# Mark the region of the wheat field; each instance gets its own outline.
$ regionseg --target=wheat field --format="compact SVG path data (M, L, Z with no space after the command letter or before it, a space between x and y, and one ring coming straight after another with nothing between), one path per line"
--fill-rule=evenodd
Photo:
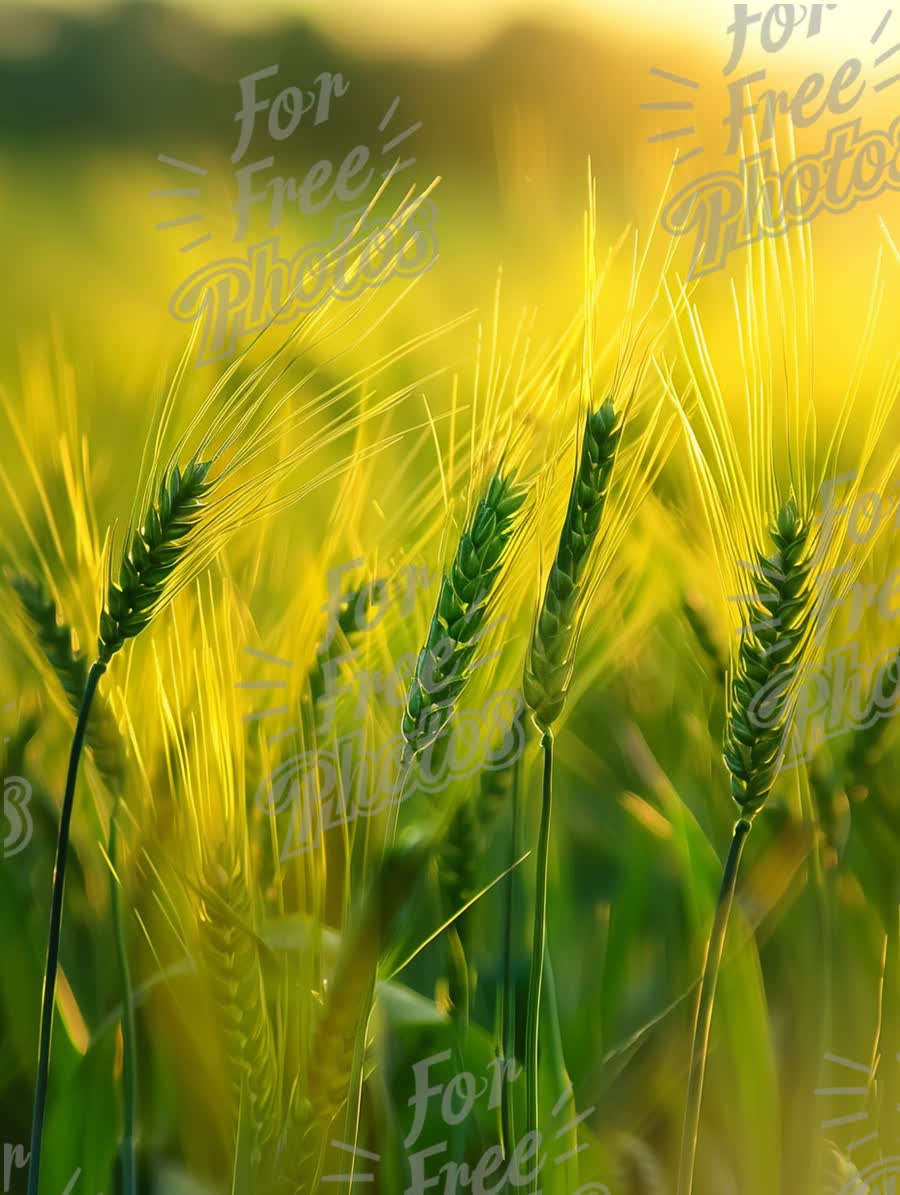
M11 117L0 135L0 226L7 280L0 324L0 753L4 799L0 870L2 1190L40 1195L285 1195L540 1192L551 1195L890 1195L900 1175L900 807L898 796L900 433L900 206L892 189L732 250L720 269L693 271L690 238L670 235L662 213L689 177L654 136L678 75L697 82L696 124L711 143L720 128L726 21L687 7L684 31L644 25L622 5L526 10L469 46L460 9L442 46L379 50L403 21L390 7L352 34L350 12L224 22L180 4L57 10L26 4L0 23L0 94ZM819 148L832 121L744 125L748 156L768 144L778 168ZM842 46L824 42L764 60L788 91L815 66L832 79ZM886 9L863 5L847 18L845 54L868 43ZM891 91L868 90L866 127L889 127Z

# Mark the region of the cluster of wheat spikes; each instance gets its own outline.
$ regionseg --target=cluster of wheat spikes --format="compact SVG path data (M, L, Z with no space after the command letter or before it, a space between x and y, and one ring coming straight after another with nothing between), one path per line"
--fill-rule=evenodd
M878 537L853 559L818 516L821 489L837 473L863 371L857 370L825 454L818 454L811 350L811 258L808 230L752 251L743 292L734 291L743 403L726 399L692 294L679 285L664 321L651 324L669 259L647 301L641 290L648 249L639 258L636 241L627 295L606 344L597 344L596 201L590 172L581 311L543 360L533 367L517 331L511 366L498 356L496 314L489 361L482 363L480 328L474 410L467 438L457 440L455 381L446 460L431 413L416 432L439 449L440 493L431 478L413 487L402 470L381 496L383 510L400 493L407 518L442 568L438 594L417 604L412 675L404 675L391 714L379 703L361 737L367 745L388 719L399 730L399 775L385 817L361 801L362 810L312 849L291 857L281 851L284 809L262 810L259 781L285 736L308 752L340 742L343 716L329 679L348 646L377 653L387 643L363 630L362 615L385 596L365 579L344 595L326 647L309 597L332 553L361 546L367 536L361 475L382 449L400 441L387 422L398 402L413 392L412 384L375 402L367 382L422 340L384 357L373 368L321 389L313 364L299 381L289 350L301 333L326 338L328 310L316 312L262 365L250 368L247 353L217 383L180 437L171 433L191 345L163 401L122 540L106 536L99 610L91 610L93 660L80 649L78 603L65 601L41 556L6 568L22 644L56 679L76 719L60 816L40 1025L28 1195L38 1195L65 881L81 752L86 749L109 796L111 903L122 1003L123 1195L136 1195L137 1048L121 874L120 811L132 816L129 785L150 789L171 822L171 837L132 853L160 911L156 927L136 918L155 956L159 924L185 949L224 1081L216 1105L226 1126L231 1190L239 1195L317 1195L333 1183L376 1181L360 1161L379 1157L356 1148L370 1122L375 1014L388 1009L393 979L436 939L450 958L448 1029L460 1071L474 1035L475 980L467 911L497 880L505 880L500 943L496 945L500 991L490 1050L513 1059L517 1050L517 1001L512 977L517 931L530 932L524 1026L524 1128L539 1140L552 1084L567 1167L550 1179L534 1167L529 1190L574 1193L578 1187L579 1123L566 1066L549 940L556 736L587 685L607 679L642 619L632 616L629 587L641 579L636 532L681 426L733 632L725 661L715 618L678 579L674 603L693 628L722 696L724 738L714 751L737 814L697 988L677 1195L692 1195L715 994L749 832L779 783L793 732L804 672L819 659L828 625L821 578L834 578L831 606L850 588ZM222 550L240 528L273 516L319 484L343 476L345 489L334 505L332 534L306 573L292 559L281 568L297 595L286 614L283 655L266 658L287 670L299 644L311 666L275 683L300 715L293 730L249 744L231 675L255 623ZM539 738L540 800L528 802L530 757L484 768L443 798L426 802L424 772L438 773L474 696L512 674ZM161 766L153 777L120 690L100 691L106 669L124 666L155 621L153 668ZM900 358L885 371L845 500L848 506L872 469L878 486L893 480L900 449L874 469L900 380ZM293 797L340 807L358 783L368 798L382 781L339 757L330 790L318 774ZM647 1192L666 1188L654 1150L635 1138L619 1141L620 1181ZM352 458L298 481L295 473L317 452L385 417L373 444L359 438ZM884 719L856 734L844 762L849 791L878 749ZM496 1135L508 1163L521 1110L507 1089L502 1090ZM535 878L531 921L515 916L518 867L533 853ZM507 815L501 874L485 885L491 829ZM900 683L897 657L875 678L871 700L888 705ZM851 1163L834 1151L826 1163L826 1181L853 1181ZM885 917L896 916L895 861L887 851ZM329 1149L353 1155L350 1174L329 1175ZM320 734L315 707L336 698L332 730ZM676 360L662 359L659 340L671 325L677 344ZM611 648L590 654L592 634L615 627ZM496 629L514 612L528 632L521 638ZM884 975L900 974L896 942L885 949ZM442 1023L448 1001L428 1001L429 1024ZM406 988L404 1013L414 1025L422 1011ZM462 1161L470 1141L463 1125L453 1140ZM878 1094L886 1117L896 1093L888 1083ZM859 356L864 358L877 312L873 304ZM400 1179L385 1164L380 1190ZM437 895L440 925L432 924L430 898ZM522 852L535 813L533 851ZM660 816L643 802L647 825Z
M60 816L43 989L28 1184L29 1195L38 1193L67 860L78 767L99 683L111 660L129 640L141 634L203 567L215 558L237 529L301 497L334 473L333 469L289 490L284 483L308 457L373 416L391 408L403 395L392 395L369 408L362 398L355 414L341 414L273 462L265 460L289 433L354 392L363 380L357 377L327 389L315 403L285 416L292 398L315 377L315 366L273 401L272 393L294 362L284 360L293 342L303 333L325 339L330 333L328 303L307 317L272 355L237 383L248 350L227 370L190 423L166 461L161 459L179 392L199 330L197 326L160 408L154 451L121 553L117 580L113 576L113 554L108 544L107 575L97 633L97 657L87 670L80 693L76 692L85 665L79 655L62 661L64 683L78 710ZM55 615L32 585L20 580L16 585L42 644L57 661L71 639L55 627ZM126 1166L126 1195L135 1195L134 1156ZM125 1051L133 1062L134 1041L127 1042ZM387 359L394 362L408 347ZM128 1083L135 1083L129 1066Z

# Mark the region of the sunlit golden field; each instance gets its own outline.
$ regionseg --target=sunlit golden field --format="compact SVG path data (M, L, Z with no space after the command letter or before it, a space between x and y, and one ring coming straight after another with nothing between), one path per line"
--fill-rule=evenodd
M900 206L886 151L897 106L890 85L898 16L873 40L887 9L864 4L821 16L844 25L767 55L753 25L740 69L725 76L732 8L646 25L620 5L524 14L486 38L414 45L417 23L384 50L401 10L377 12L346 41L328 41L335 17L217 27L176 4L54 15L26 9L0 26L0 234L6 283L0 301L3 858L0 868L3 1189L43 1195L542 1191L551 1195L890 1195L900 1173L900 913L897 766ZM659 216L702 173L736 171L739 155L724 153L729 79L759 69L790 97L817 70L822 100L845 58L865 61L860 102L765 140L762 116L743 121L744 155L768 148L783 171L845 122L883 131L885 190L729 253L721 269L690 274L694 237L668 233ZM267 121L281 88L314 88L322 71L350 82L319 126L311 104L289 136L273 137ZM325 261L349 292L274 320L293 286L314 286ZM241 79L278 62L255 94L268 100L239 156ZM282 290L247 265L249 251L276 238ZM243 233L236 170L266 158ZM206 267L195 320L173 317L169 301ZM684 120L692 139L647 140ZM373 201L383 170L415 156ZM324 159L335 167L316 192L308 172ZM331 254L290 271L313 242ZM704 155L670 168L673 155L703 143ZM348 155L360 144L372 152L353 176ZM689 94L694 109L645 108Z

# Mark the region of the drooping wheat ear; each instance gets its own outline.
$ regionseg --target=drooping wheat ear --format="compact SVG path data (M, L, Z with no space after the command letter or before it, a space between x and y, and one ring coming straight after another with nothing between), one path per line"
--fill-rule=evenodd
M26 753L40 726L40 719L37 713L33 712L24 717L17 728L11 736L5 737L3 747L0 751L0 774L7 776L16 775L20 776L24 774Z
M864 1184L863 1177L847 1156L831 1141L826 1140L823 1144L820 1168L821 1195L842 1195L846 1192L858 1192L862 1195L866 1195L870 1188Z
M489 607L489 600L504 564L515 527L515 515L525 501L527 491L516 485L513 472L504 477L498 469L492 476L486 493L480 500L460 539L452 564L444 574L425 644L420 652L408 692L402 723L402 733L410 756L439 740L452 714L454 703L465 686Z
M765 802L777 776L782 761L791 714L792 672L806 640L815 612L815 600L810 523L802 517L792 497L782 507L768 533L776 550L768 558L759 553L751 576L748 607L751 620L743 630L729 703L724 746L725 762L731 774L731 794L745 816L753 817Z
M446 835L441 844L438 865L438 875L445 917L450 918L471 901L477 894L478 864L489 844L492 829L502 809L510 807L515 775L515 761L499 769L485 769L480 773L478 791L471 795L467 793L454 812ZM448 981L451 1004L465 1016L463 1001L471 999L475 979L465 964L469 940L469 915L464 913L455 918L450 935L451 954L456 973Z
M445 918L449 919L459 912L477 893L478 862L483 844L482 828L479 824L475 801L467 797L460 802L452 818L440 855L438 873ZM467 1023L474 981L474 976L467 959L469 944L469 919L466 913L455 918L447 933L451 964L448 979L448 991L452 1007L463 1023Z
M670 1189L662 1162L650 1145L638 1138L627 1134L622 1134L616 1140L616 1176L621 1189L626 1190L632 1195L667 1195Z
M337 616L337 626L341 636L350 644L365 629L357 625L357 618L367 613L374 600L372 583L365 582L350 593L346 601L339 610ZM314 707L325 694L326 682L324 669L326 662L340 652L339 636L335 633L327 647L318 649L315 662L310 670L307 681L309 698ZM363 606L362 612L357 609L358 602Z
M509 807L514 781L515 763L520 753L517 749L510 762L492 768L484 767L479 773L477 790L464 798L456 808L440 848L439 873L447 909L459 908L475 895L474 883L478 856L487 848L493 826L503 810ZM485 744L490 744L495 758L502 753L507 753L507 734L501 728L494 728Z
M439 873L446 914L450 915L470 901L476 892L477 864L483 839L475 801L467 799L461 801L455 812L441 851Z
M73 633L69 625L59 619L56 603L38 580L15 574L8 579L20 601L42 651L58 678L74 712L78 713L87 682L88 664L82 652L75 647ZM124 772L122 742L112 712L102 695L97 693L87 725L86 739L99 772L113 789L119 789Z
M478 792L471 798L464 799L456 809L440 851L439 873L445 908L448 915L465 905L475 896L478 860L487 847L492 829L502 810L509 806L515 777L515 761L499 769L485 769L480 773ZM461 927L464 919L460 919L456 926Z
M894 708L900 696L900 653L892 656L879 670L872 683L867 714L875 720L855 732L844 765L844 773L849 783L858 789L867 787L867 776L873 764L877 761L882 740L889 723L888 711Z
M721 682L726 681L728 670L727 661L719 643L701 595L692 591L683 595L681 608L699 646L703 652L716 679Z
M532 636L524 677L525 698L539 727L544 730L552 726L564 708L573 668L573 652L587 565L600 528L622 431L622 421L610 399L586 417L583 441L558 546Z
M273 1034L267 1006L260 956L254 929L253 907L245 876L237 863L226 870L221 861L207 861L204 865L201 917L202 946L221 1023L232 1090L234 1119L236 1124L239 1110L251 1128L253 1150L256 1154L276 1130L278 1122L278 1076Z
M499 769L484 769L480 775L478 800L479 814L479 822L486 833L491 829L502 810L508 806L514 786L516 762L514 761Z
M141 528L135 530L124 553L117 583L110 578L100 619L98 642L98 657L105 666L129 638L136 636L148 625L162 596L166 583L172 576L185 550L184 539L195 526L204 509L203 499L212 486L207 478L212 462L193 458L181 473L177 464L162 478L156 500L151 504Z
M394 919L410 897L433 854L434 843L420 833L410 831L386 851L375 878L351 926L345 932L324 1007L312 1039L305 1079L292 1109L292 1154L302 1192L312 1191L320 1160L327 1142L326 1131L346 1099L353 1068L354 1055L364 1036L372 1004L378 961L388 941Z

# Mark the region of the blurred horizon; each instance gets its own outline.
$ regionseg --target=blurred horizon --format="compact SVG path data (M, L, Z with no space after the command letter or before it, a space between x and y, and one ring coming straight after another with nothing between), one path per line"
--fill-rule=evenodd
M395 54L447 60L481 52L517 25L535 25L564 30L583 30L590 36L625 32L714 51L728 43L729 9L717 0L692 0L684 6L668 0L631 0L626 9L608 0L555 0L551 7L543 0L431 0L426 7L411 0L382 0L375 12L365 0L343 0L339 7L328 0L231 0L157 0L161 8L184 13L227 30L244 31L287 22L309 23L331 40L374 56ZM142 0L14 0L0 16L0 52L19 41L26 51L30 40L39 45L42 29L28 26L27 14L39 20L57 15L104 16L119 10L141 6ZM824 5L820 33L813 40L795 36L792 48L805 60L819 56L824 45L831 51L843 50L852 27L871 33L886 10L882 0L858 0L852 5L846 1ZM750 12L770 6L749 4ZM17 33L12 26L25 20Z

